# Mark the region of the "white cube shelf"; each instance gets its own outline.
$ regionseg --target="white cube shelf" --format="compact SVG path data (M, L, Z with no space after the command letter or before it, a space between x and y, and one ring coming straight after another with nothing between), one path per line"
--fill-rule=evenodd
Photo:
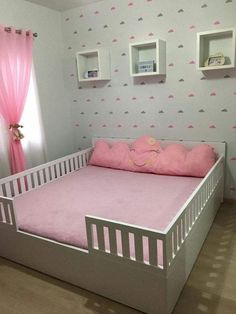
M156 40L148 41L144 42L132 43L129 46L130 69L130 75L134 77L145 76L162 75L166 75L166 42L162 40L158 39ZM148 62L154 62L155 68L154 66L153 71L142 72L138 69L140 62L144 62L144 64Z
M234 68L236 64L235 63L235 50L236 46L235 35L235 28L231 28L227 29L224 29L201 32L197 33L197 69L205 71L208 70L216 70L221 69ZM218 53L223 53L225 58L225 62L223 65L205 66L206 60L211 56Z
M110 58L109 51L103 48L99 49L88 51L77 52L76 56L77 62L78 78L80 82L90 81L101 80L110 80Z

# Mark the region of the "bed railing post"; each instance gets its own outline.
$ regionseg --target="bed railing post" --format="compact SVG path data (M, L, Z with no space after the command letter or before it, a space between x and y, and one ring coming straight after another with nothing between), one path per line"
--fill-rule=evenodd
M220 164L219 168L220 168L219 170L222 182L220 183L221 185L221 203L225 202L224 201L224 193L225 177L224 171L225 165L225 160L226 159L222 158L222 162Z
M92 223L91 225L89 217L85 217L86 225L87 240L88 242L88 250L91 251L89 250L93 249L93 236Z
M0 184L0 196L3 196L3 191L2 184Z

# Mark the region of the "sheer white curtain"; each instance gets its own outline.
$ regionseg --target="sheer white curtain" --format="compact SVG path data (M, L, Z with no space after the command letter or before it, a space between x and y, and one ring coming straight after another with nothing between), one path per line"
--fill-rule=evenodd
M25 153L27 164L27 168L35 166L44 162L45 160L45 144L40 110L36 79L35 76L34 68L32 67L31 77L28 95L27 96L25 107L20 123L24 126L21 132L26 136L22 140L22 145ZM8 134L8 128L4 124L3 120L0 116L0 178L10 175L10 171L8 151L8 142L7 138Z

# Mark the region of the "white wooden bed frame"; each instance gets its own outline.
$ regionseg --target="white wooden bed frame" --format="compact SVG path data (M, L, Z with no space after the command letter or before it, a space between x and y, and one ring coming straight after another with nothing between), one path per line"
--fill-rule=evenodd
M215 149L219 156L217 162L183 206L164 232L90 216L85 217L87 232L88 250L81 249L20 231L17 226L17 213L14 207L14 197L54 180L87 165L92 149L90 148L0 180L0 252L1 256L109 298L149 314L171 313L194 264L221 202L223 201L225 144L217 142L209 142ZM144 261L144 251L143 238L148 242L149 261ZM135 244L135 256L130 256L130 235L131 233ZM123 253L118 252L117 246L118 236L121 237ZM188 147L192 147L200 142L180 141ZM158 260L158 250L162 250L163 261ZM109 235L109 244L104 236L105 228ZM162 140L162 145L175 142ZM157 241L163 244L157 246Z

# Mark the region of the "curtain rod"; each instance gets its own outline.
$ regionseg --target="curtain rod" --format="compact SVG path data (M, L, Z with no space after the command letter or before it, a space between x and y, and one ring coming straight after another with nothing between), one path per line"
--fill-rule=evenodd
M5 31L7 32L11 32L12 28L10 27L5 27ZM20 30L16 30L17 35L18 34L21 34L22 32L22 30L18 29ZM38 34L37 33L33 33L33 37L38 37ZM29 34L30 33L26 31L26 35L28 36Z

